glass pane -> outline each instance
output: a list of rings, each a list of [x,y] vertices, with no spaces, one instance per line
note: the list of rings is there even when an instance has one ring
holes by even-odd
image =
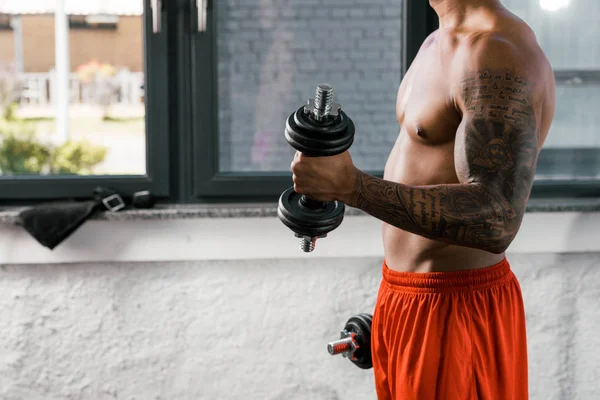
[[[529,24],[534,31],[539,42],[551,62],[555,70],[594,69],[600,69],[600,46],[597,41],[600,36],[600,2],[596,0],[504,0],[503,4],[509,9]]]
[[[556,108],[555,118],[547,141],[540,157],[537,174],[538,179],[593,179],[600,178],[600,118],[598,111],[600,104],[600,46],[597,39],[600,35],[600,2],[593,0],[506,0],[502,3],[522,18],[533,28],[540,43],[557,73]],[[560,71],[571,71],[568,75],[576,78],[563,79]],[[578,75],[577,71],[586,71]]]
[[[11,10],[3,10],[10,21],[9,29],[0,29],[0,175],[28,174],[141,175],[146,174],[145,133],[143,26],[142,22],[143,0],[126,0],[118,2],[65,1],[66,18],[55,21],[54,10],[57,1],[44,2],[44,9],[36,10],[30,2],[11,2]],[[61,103],[61,98],[69,99]]]
[[[565,86],[557,85],[556,92],[556,107],[555,116],[551,130],[544,147],[549,148],[600,148],[600,135],[598,129],[600,126],[600,114],[598,110],[600,106],[600,86],[593,85],[580,87],[576,86]]]
[[[331,84],[336,92],[336,99],[357,126],[357,136],[351,151],[357,167],[368,170],[383,170],[385,159],[400,130],[395,115],[395,101],[401,77],[402,1],[378,0],[355,3],[350,7],[339,2],[295,0],[280,2],[269,0],[249,0],[243,2],[221,1],[215,3],[218,20],[218,58],[220,161],[220,171],[288,171],[294,152],[284,139],[283,131],[287,117],[314,95],[316,85],[323,82]]]

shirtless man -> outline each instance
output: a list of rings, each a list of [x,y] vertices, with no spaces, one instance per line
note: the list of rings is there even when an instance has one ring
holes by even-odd
[[[374,314],[372,344],[376,388],[379,399],[481,399],[520,400],[528,398],[527,355],[525,319],[520,287],[504,255],[520,228],[533,182],[539,152],[547,136],[554,114],[555,101],[553,72],[531,28],[501,5],[501,0],[429,0],[439,17],[440,28],[425,41],[399,88],[396,110],[401,131],[387,162],[383,179],[371,176],[355,168],[348,152],[337,156],[313,158],[297,153],[292,163],[295,191],[321,201],[339,201],[364,211],[382,221],[385,258],[382,281]]]

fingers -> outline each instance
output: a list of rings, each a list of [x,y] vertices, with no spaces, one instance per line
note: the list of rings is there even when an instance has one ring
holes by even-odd
[[[294,157],[291,163],[290,168],[293,174],[292,176],[293,182],[293,187],[295,192],[298,193],[301,189],[298,184],[298,178],[296,174],[298,172],[297,165],[300,156],[300,152],[296,151],[294,155]]]
[[[298,160],[301,153],[297,151],[296,151],[294,155],[294,157],[290,165],[291,170],[293,171],[296,164]]]
[[[295,151],[294,158],[291,164],[292,177],[294,185],[294,191],[299,194],[306,194],[308,190],[307,189],[307,184],[310,180],[312,175],[306,167],[308,166],[304,165],[305,157],[300,151]]]
[[[299,194],[309,194],[310,192],[309,187],[305,182],[297,181],[295,179],[293,186],[295,192]]]
[[[302,160],[303,160],[303,156],[301,152],[297,151],[296,152],[294,155],[294,158],[290,166],[292,172],[297,172],[297,167]]]

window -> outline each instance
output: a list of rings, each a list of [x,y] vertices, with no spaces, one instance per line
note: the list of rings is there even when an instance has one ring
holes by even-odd
[[[346,6],[336,1],[308,2],[300,0],[281,2],[250,0],[162,2],[163,9],[154,14],[150,0],[125,0],[82,12],[88,2],[81,2],[71,18],[68,34],[69,74],[62,92],[68,94],[68,114],[59,112],[59,67],[53,63],[64,41],[55,35],[54,14],[24,14],[14,36],[3,72],[18,64],[20,69],[0,73],[1,99],[14,98],[0,120],[0,199],[4,201],[89,197],[95,185],[111,186],[125,195],[145,189],[170,202],[225,201],[273,201],[292,184],[289,167],[293,152],[283,137],[285,119],[313,95],[317,83],[330,82],[336,90],[336,99],[358,126],[352,153],[357,166],[379,177],[398,132],[394,107],[397,87],[426,36],[436,28],[437,18],[425,0],[374,0]],[[599,17],[600,4],[582,0],[561,9],[549,0],[505,0],[505,4],[532,25],[555,67],[559,85],[557,115],[551,136],[541,158],[535,190],[538,194],[564,187],[572,194],[597,194],[600,171],[600,136],[594,130],[599,121],[594,111],[600,101],[600,52],[592,44],[600,32],[593,22]],[[118,29],[76,29],[78,24],[88,26],[115,25]]]
[[[0,13],[0,30],[11,30],[12,28],[11,19],[12,21],[11,15],[7,14],[4,14]]]
[[[283,131],[286,118],[313,95],[317,84],[323,82],[333,84],[337,100],[357,125],[357,134],[352,149],[353,158],[358,167],[381,176],[384,164],[381,158],[387,156],[397,137],[398,129],[395,114],[397,88],[408,64],[427,35],[428,6],[426,2],[377,0],[355,3],[350,8],[338,2],[308,2],[301,0],[291,0],[283,3],[254,1],[240,2],[211,2],[207,34],[195,37],[192,43],[194,50],[192,84],[196,96],[193,127],[198,139],[196,144],[197,174],[195,179],[197,196],[247,199],[251,196],[275,196],[291,185],[289,166],[294,152],[284,139]],[[408,20],[415,23],[409,26],[404,23]]]
[[[597,43],[597,39],[600,35],[600,27],[597,22],[600,18],[600,2],[592,0],[506,0],[502,2],[512,11],[527,22],[535,32],[538,40],[554,68],[557,86],[556,91],[556,114],[551,130],[538,164],[537,179],[538,189],[544,186],[560,184],[569,186],[576,184],[587,192],[597,190],[600,177],[600,116],[597,111],[600,106],[600,48]]]
[[[69,25],[71,29],[117,29],[118,24],[119,20],[119,16],[115,15],[70,15],[69,18]]]
[[[5,200],[28,200],[73,197],[90,197],[96,185],[110,186],[125,194],[141,190],[150,190],[158,196],[167,196],[169,192],[168,135],[168,103],[167,48],[166,41],[168,22],[163,20],[161,32],[153,32],[148,0],[125,0],[104,6],[96,1],[95,6],[127,10],[126,15],[112,16],[101,15],[86,1],[76,7],[81,14],[55,21],[54,13],[21,15],[18,29],[14,30],[9,53],[1,52],[0,102],[0,199]],[[74,29],[82,26],[104,28],[118,23],[119,29]]]

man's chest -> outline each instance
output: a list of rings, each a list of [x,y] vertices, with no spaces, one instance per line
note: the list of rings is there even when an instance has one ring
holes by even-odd
[[[417,139],[432,145],[442,144],[454,140],[456,129],[460,123],[460,114],[453,103],[453,92],[451,72],[451,60],[437,53],[434,48],[421,51],[407,72],[398,91],[396,109],[398,121],[403,131]]]

